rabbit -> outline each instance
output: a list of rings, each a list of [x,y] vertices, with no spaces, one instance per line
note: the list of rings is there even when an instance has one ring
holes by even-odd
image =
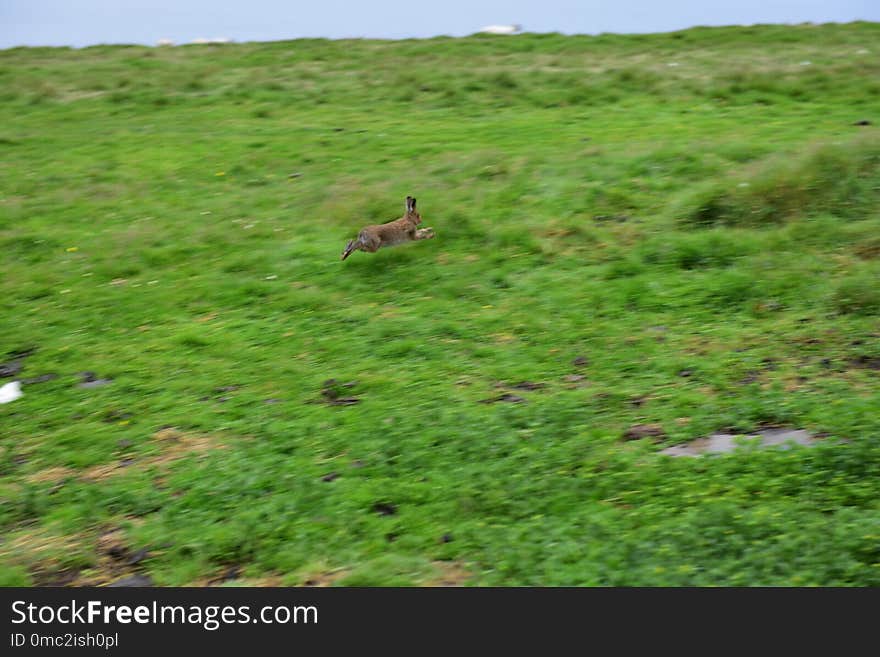
[[[345,260],[353,251],[360,250],[372,253],[383,247],[392,246],[411,241],[434,238],[435,234],[432,228],[417,229],[422,220],[416,209],[416,199],[407,195],[405,203],[405,212],[402,218],[379,225],[370,225],[363,228],[356,239],[349,241],[342,254],[341,259]]]

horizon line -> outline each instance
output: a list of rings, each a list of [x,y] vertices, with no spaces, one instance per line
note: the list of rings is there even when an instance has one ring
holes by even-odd
[[[136,42],[98,42],[80,46],[75,45],[27,44],[0,47],[0,51],[30,48],[49,48],[81,50],[98,47],[134,47],[163,48],[204,45],[237,45],[279,43],[308,40],[313,41],[425,41],[437,39],[462,39],[475,37],[504,39],[525,36],[555,35],[569,37],[638,36],[665,35],[700,29],[728,29],[732,28],[824,26],[850,25],[858,23],[875,24],[880,25],[880,22],[866,19],[855,19],[848,21],[838,21],[816,22],[812,21],[780,22],[736,23],[714,25],[706,24],[697,24],[679,29],[641,32],[637,31],[622,32],[612,31],[593,32],[531,31],[526,29],[510,34],[494,34],[479,30],[463,35],[440,34],[431,36],[393,37],[350,36],[342,37],[304,36],[276,39],[256,39],[238,40],[226,37],[215,37],[211,38],[197,37],[189,41],[178,42],[162,37],[152,43]]]

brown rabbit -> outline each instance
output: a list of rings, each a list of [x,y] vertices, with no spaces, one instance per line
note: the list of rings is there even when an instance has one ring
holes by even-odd
[[[345,260],[353,251],[360,250],[372,253],[383,247],[391,246],[415,240],[430,239],[435,236],[432,228],[416,229],[422,220],[416,209],[416,199],[407,195],[404,215],[399,219],[379,225],[370,225],[363,228],[356,239],[349,242],[342,254],[341,259]]]

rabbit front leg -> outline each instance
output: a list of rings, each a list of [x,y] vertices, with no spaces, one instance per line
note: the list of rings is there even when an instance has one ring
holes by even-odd
[[[415,235],[416,240],[426,239],[430,239],[435,237],[434,228],[428,227],[423,229],[417,229]]]

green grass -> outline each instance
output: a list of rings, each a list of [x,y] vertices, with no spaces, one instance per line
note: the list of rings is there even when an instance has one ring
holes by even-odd
[[[668,35],[574,37],[552,34],[388,42],[320,40],[174,47],[23,48],[0,51],[0,355],[35,347],[20,377],[57,373],[57,379],[24,386],[24,397],[0,408],[0,584],[103,583],[139,570],[161,585],[204,583],[387,585],[452,582],[479,585],[880,585],[880,249],[879,24],[693,29]],[[673,459],[656,454],[661,448],[719,430],[748,432],[771,423],[828,435],[817,448],[748,451],[720,457]],[[438,239],[339,261],[340,251],[362,225],[398,217],[411,193]],[[622,435],[633,424],[659,424],[667,437],[625,442]],[[359,405],[320,404],[327,379]],[[86,369],[114,381],[94,389],[76,386]],[[508,391],[527,403],[480,403]],[[508,387],[523,380],[546,385],[530,392]]]
[[[698,225],[722,224],[759,226],[822,213],[832,213],[842,218],[859,219],[871,217],[877,211],[877,193],[880,188],[880,139],[863,137],[845,142],[837,141],[810,149],[807,153],[786,154],[775,158],[745,175],[738,172],[719,181],[712,181],[687,194],[672,214]]]

